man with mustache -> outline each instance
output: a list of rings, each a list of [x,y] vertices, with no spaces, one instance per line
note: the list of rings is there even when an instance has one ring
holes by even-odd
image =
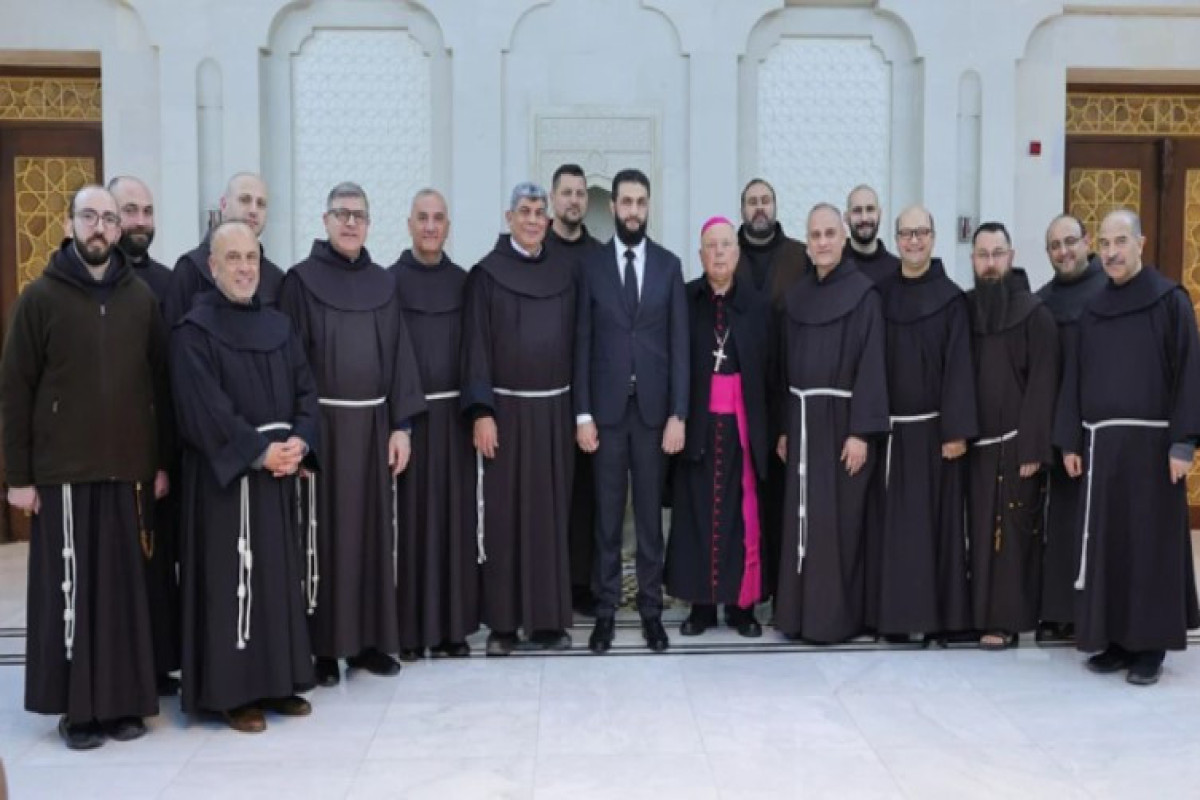
[[[374,263],[365,245],[371,222],[368,198],[360,185],[343,181],[329,191],[323,220],[327,239],[314,241],[309,256],[289,270],[280,293],[279,308],[290,317],[304,347],[319,393],[322,470],[305,480],[308,559],[306,582],[310,628],[317,684],[328,687],[339,683],[341,658],[349,667],[384,676],[396,675],[401,666],[389,655],[399,650],[398,590],[399,577],[398,476],[406,469],[411,453],[411,419],[426,409],[419,372],[392,275]]]
[[[171,401],[166,368],[166,334],[153,292],[135,277],[119,248],[120,218],[116,201],[103,187],[89,184],[72,196],[63,228],[66,237],[41,276],[27,286],[16,303],[0,366],[0,412],[10,505],[33,515],[29,560],[28,622],[25,707],[34,713],[61,714],[58,732],[71,750],[100,747],[107,738],[126,742],[147,732],[142,718],[157,713],[154,654],[145,581],[141,579],[148,505],[168,489],[160,428]]]
[[[849,231],[848,244],[850,252],[860,270],[877,283],[899,271],[901,260],[889,252],[878,235],[882,213],[877,193],[870,185],[860,184],[848,194],[844,218]]]
[[[190,309],[196,295],[216,288],[209,266],[209,233],[198,246],[179,258],[174,267],[170,286],[164,306],[164,316],[169,327]],[[237,220],[245,222],[257,236],[261,237],[267,221],[268,203],[267,186],[260,176],[243,171],[231,177],[219,204],[221,221]],[[283,271],[268,259],[264,253],[260,262],[259,301],[267,307],[276,307],[283,278]]]
[[[885,359],[885,333],[879,292],[844,253],[845,232],[839,208],[822,202],[810,210],[807,220],[807,250],[814,269],[789,290],[783,320],[782,366],[788,385],[786,426],[776,445],[778,457],[787,463],[783,540],[776,598],[776,626],[786,637],[823,643],[837,643],[859,635],[865,624],[865,519],[873,462],[880,457],[877,440],[890,429]]]
[[[968,294],[972,315],[972,343],[978,403],[979,437],[971,443],[968,454],[968,519],[972,590],[973,628],[982,632],[980,648],[999,651],[1015,645],[1019,633],[1037,626],[1041,583],[1044,470],[1052,458],[1051,431],[1059,374],[1058,332],[1052,313],[1030,292],[1024,270],[1013,268],[1014,253],[1008,231],[1000,222],[986,222],[975,229],[971,253],[976,286]]]
[[[760,177],[747,182],[741,196],[742,224],[737,232],[740,255],[738,269],[750,275],[756,290],[766,293],[777,310],[782,307],[783,299],[791,285],[811,268],[803,242],[789,237],[785,234],[782,224],[777,221],[777,208],[775,192],[771,184]]]
[[[637,549],[638,606],[644,640],[653,652],[664,652],[670,644],[662,624],[664,547],[661,506],[665,459],[683,449],[689,395],[688,314],[680,259],[645,236],[651,203],[649,179],[637,169],[625,169],[613,178],[611,206],[616,234],[608,245],[591,251],[580,272],[577,312],[574,397],[577,443],[585,453],[595,453],[597,513],[596,564],[592,586],[597,596],[597,616],[588,647],[597,655],[611,649],[622,588],[621,550],[624,515],[631,478]]]
[[[576,453],[571,503],[570,536],[570,558],[573,608],[582,616],[595,616],[596,600],[591,588],[591,578],[595,560],[595,519],[596,509],[593,455],[580,451]],[[547,244],[561,249],[576,260],[576,269],[582,268],[584,257],[591,249],[601,247],[600,242],[591,235],[583,222],[588,210],[588,193],[585,173],[579,165],[570,163],[558,166],[553,175],[550,195],[553,217],[546,238]]]
[[[153,504],[146,525],[151,539],[143,553],[154,643],[156,678],[159,695],[173,696],[179,691],[179,680],[170,674],[180,668],[179,617],[180,609],[177,573],[178,555],[176,536],[178,521],[178,492],[171,492]],[[136,276],[142,279],[154,293],[162,310],[171,279],[171,270],[151,257],[148,252],[155,235],[154,204],[149,188],[140,180],[131,176],[118,176],[109,181],[107,188],[117,202],[121,219],[121,235],[118,245]],[[173,456],[170,477],[178,479],[178,469]],[[167,445],[175,444],[173,436]]]
[[[1073,635],[1076,593],[1074,585],[1078,560],[1081,481],[1067,475],[1060,457],[1056,457],[1048,472],[1048,491],[1039,638],[1068,638]],[[1036,294],[1055,317],[1058,327],[1063,373],[1067,374],[1077,353],[1079,321],[1087,304],[1108,283],[1099,256],[1089,256],[1090,239],[1080,220],[1070,215],[1059,215],[1052,220],[1046,232],[1046,250],[1055,275]]]
[[[1200,434],[1200,346],[1192,303],[1185,290],[1142,262],[1144,239],[1139,218],[1130,210],[1110,212],[1100,224],[1096,242],[1108,283],[1089,300],[1080,318],[1076,354],[1068,363],[1054,436],[1068,474],[1083,481],[1081,553],[1074,587],[1077,592],[1076,639],[1079,650],[1096,653],[1085,662],[1091,671],[1103,674],[1126,670],[1128,683],[1148,686],[1159,681],[1166,650],[1184,650],[1188,630],[1200,626],[1188,517],[1186,482]]]
[[[887,374],[891,429],[874,477],[879,514],[873,514],[868,539],[868,624],[891,641],[907,642],[912,634],[937,635],[971,628],[964,523],[964,465],[967,440],[977,436],[976,401],[970,347],[970,313],[965,295],[945,273],[941,260],[932,255],[936,238],[932,216],[925,207],[915,206],[904,210],[895,221],[895,238],[902,268],[879,283],[887,335]]]

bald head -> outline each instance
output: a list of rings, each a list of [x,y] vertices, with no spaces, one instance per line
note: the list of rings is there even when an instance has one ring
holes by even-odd
[[[108,184],[108,189],[113,195],[118,206],[121,219],[121,235],[119,246],[122,251],[136,262],[143,260],[146,256],[155,234],[154,205],[150,190],[144,182],[134,176],[116,176]]]
[[[220,204],[222,220],[238,220],[246,222],[251,228],[256,236],[261,236],[267,220],[268,194],[265,182],[257,174],[246,172],[237,173],[230,178]]]
[[[1079,219],[1069,214],[1062,214],[1055,217],[1048,226],[1046,233],[1046,251],[1056,275],[1065,278],[1070,278],[1080,275],[1087,268],[1090,245],[1088,233]]]
[[[851,240],[856,249],[873,252],[881,221],[882,211],[877,193],[873,188],[865,184],[859,184],[848,194],[844,216]]]
[[[259,242],[252,227],[245,222],[233,220],[222,222],[213,232],[210,238],[209,267],[218,288],[225,297],[232,302],[240,304],[250,304],[258,288],[261,253]]]
[[[936,235],[932,215],[924,206],[913,205],[906,208],[898,215],[895,225],[897,251],[901,260],[902,270],[909,275],[920,275],[927,269],[931,261]]]

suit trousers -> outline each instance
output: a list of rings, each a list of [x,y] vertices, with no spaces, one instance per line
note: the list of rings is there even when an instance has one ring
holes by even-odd
[[[636,568],[638,583],[637,607],[643,618],[660,617],[663,605],[664,546],[661,505],[665,459],[662,449],[663,426],[647,426],[640,416],[635,396],[630,394],[622,418],[616,425],[598,425],[599,445],[594,462],[597,511],[595,565],[593,571],[593,591],[597,599],[597,617],[612,616],[620,604],[622,585],[622,534],[627,495],[632,475],[633,510],[637,545]]]

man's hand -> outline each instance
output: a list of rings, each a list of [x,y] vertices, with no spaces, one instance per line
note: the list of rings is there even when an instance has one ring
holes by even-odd
[[[787,462],[787,435],[780,435],[777,441],[776,450],[776,454],[781,461],[785,463]]]
[[[943,443],[941,448],[942,456],[945,460],[952,460],[962,457],[966,452],[967,446],[965,440],[960,439]]]
[[[582,452],[590,454],[596,452],[599,444],[597,427],[594,422],[587,422],[577,425],[576,436],[577,445]]]
[[[396,477],[406,469],[411,455],[411,439],[409,431],[399,430],[391,433],[388,444],[388,464],[391,469],[392,476]]]
[[[475,420],[473,428],[473,444],[476,450],[486,458],[493,459],[499,446],[497,426],[493,417],[487,416]]]
[[[1063,458],[1063,463],[1064,469],[1070,478],[1078,478],[1083,474],[1082,459],[1080,455],[1073,453],[1064,453]]]
[[[169,494],[170,484],[168,473],[164,470],[158,470],[155,475],[154,488],[154,493],[155,499],[161,499]]]
[[[1020,477],[1024,479],[1034,476],[1041,469],[1041,463],[1036,462],[1022,464],[1020,467],[1019,472]]]
[[[40,496],[35,486],[18,488],[14,487],[7,490],[7,500],[10,505],[24,511],[28,514],[36,514],[40,512]]]
[[[1169,458],[1169,466],[1171,482],[1175,484],[1185,479],[1190,471],[1192,464],[1190,461],[1182,460],[1174,458]]]
[[[854,477],[861,469],[866,462],[868,448],[866,441],[854,436],[849,436],[845,441],[841,455],[841,459],[849,476]]]
[[[664,431],[662,441],[662,449],[665,454],[670,455],[674,455],[678,453],[683,449],[685,442],[685,425],[684,421],[676,417],[672,416],[668,418]]]
[[[283,478],[295,473],[303,456],[303,441],[294,437],[285,442],[276,442],[269,444],[263,463],[263,468],[271,472],[272,476],[276,478]]]

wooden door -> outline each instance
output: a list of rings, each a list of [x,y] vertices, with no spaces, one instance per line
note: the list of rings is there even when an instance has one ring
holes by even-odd
[[[24,285],[41,274],[51,253],[60,245],[71,194],[85,183],[97,182],[103,177],[101,128],[99,118],[99,76],[94,73],[82,74],[78,71],[22,72],[17,75],[0,75],[0,288],[0,331],[7,332],[13,305]],[[29,520],[0,500],[0,541],[28,539]]]
[[[1070,137],[1067,143],[1065,208],[1082,221],[1094,241],[1099,224],[1107,213],[1122,208],[1133,210],[1141,217],[1144,231],[1150,231],[1143,256],[1146,264],[1157,264],[1159,242],[1157,234],[1161,191],[1161,161],[1162,141],[1157,139],[1105,138],[1090,137],[1081,139]]]

